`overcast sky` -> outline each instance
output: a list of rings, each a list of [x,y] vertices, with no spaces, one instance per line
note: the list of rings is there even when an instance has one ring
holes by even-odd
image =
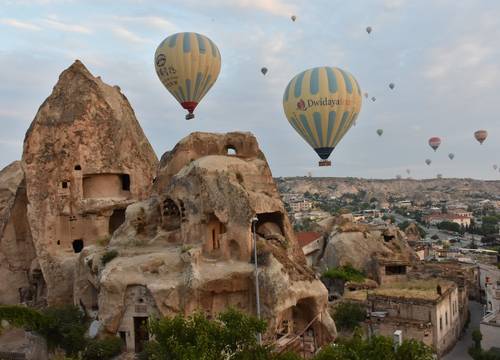
[[[500,172],[493,170],[492,165],[500,162],[500,3],[496,0],[333,0],[318,1],[256,0],[107,0],[32,0],[18,1],[0,0],[0,168],[21,157],[24,135],[39,106],[50,93],[60,73],[76,59],[80,59],[92,73],[112,85],[119,85],[132,104],[140,123],[158,155],[173,147],[178,140],[193,131],[251,131],[256,135],[275,176],[303,175],[390,178],[411,169],[411,176],[417,178],[434,177],[439,173],[446,177],[465,177],[500,179]],[[350,130],[332,154],[332,168],[318,168],[316,154],[288,124],[282,109],[282,95],[289,80],[303,69],[322,65],[337,66],[349,71],[356,77],[363,91],[377,98],[376,102],[364,101],[357,125]],[[222,55],[222,68],[217,82],[198,107],[195,120],[184,121],[185,112],[158,80],[153,65],[153,56],[157,45],[171,33],[190,31],[203,33],[216,43]],[[488,129],[489,137],[481,147],[473,138],[473,132],[480,128]],[[440,136],[444,141],[435,154],[426,143],[430,136]],[[259,71],[265,65],[270,71],[264,77]],[[384,128],[383,137],[376,136],[376,128]],[[397,85],[393,92],[387,87],[391,81]],[[364,30],[371,25],[374,31],[369,36]],[[456,153],[453,162],[448,159],[448,152]],[[430,167],[424,164],[426,158],[433,159]],[[292,13],[298,17],[295,23],[290,20]]]

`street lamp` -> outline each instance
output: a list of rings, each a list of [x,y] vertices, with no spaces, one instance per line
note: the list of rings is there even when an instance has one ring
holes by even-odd
[[[258,217],[254,217],[250,220],[252,221],[253,235],[254,260],[255,270],[255,280],[256,302],[256,307],[257,317],[260,321],[261,316],[260,313],[260,304],[259,281],[258,273],[257,250],[257,245],[256,228],[256,224],[258,221]],[[257,333],[257,339],[259,343],[259,345],[262,345],[262,337],[261,332]]]

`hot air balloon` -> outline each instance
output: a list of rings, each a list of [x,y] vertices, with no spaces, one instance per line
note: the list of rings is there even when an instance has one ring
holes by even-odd
[[[430,159],[426,159],[425,162],[427,165],[430,165],[432,161]]]
[[[369,35],[372,31],[372,27],[370,26],[369,26],[367,28],[366,26],[366,31]]]
[[[371,98],[372,102],[375,102],[377,100],[375,99],[377,98],[373,97]]]
[[[438,137],[431,137],[428,141],[430,147],[435,151],[437,150],[441,143],[441,139]]]
[[[189,113],[186,115],[186,119],[190,119],[194,118],[193,112],[201,100],[214,84],[219,74],[221,65],[221,55],[216,45],[208,38],[200,34],[189,32],[173,34],[161,42],[156,51],[155,56],[155,66],[157,74],[164,86]]]
[[[476,139],[481,145],[486,139],[488,134],[486,130],[479,130],[474,133],[475,140]]]
[[[449,153],[448,156],[450,160],[453,160],[455,156],[454,153]]]
[[[369,95],[366,91],[364,94],[365,99],[366,97],[367,99]]]
[[[293,15],[292,14],[291,19],[294,23],[296,21],[296,17],[297,16]]]
[[[498,165],[496,164],[494,164],[493,167],[494,170],[497,170],[498,169]]]
[[[263,75],[267,75],[266,74],[268,71],[269,70],[265,67],[263,67],[261,68],[261,72]]]
[[[316,152],[322,160],[318,162],[320,166],[330,166],[331,162],[327,160],[331,153],[354,123],[360,111],[362,102],[361,90],[357,81],[351,74],[339,68],[333,67],[316,67],[302,72],[295,76],[286,87],[283,98],[283,105],[285,114],[290,124],[299,134]]]
[[[390,83],[389,86],[389,87],[392,91],[395,87],[395,84],[394,83]]]
[[[383,133],[383,129],[377,129],[376,131],[379,136],[381,136]]]
[[[409,175],[411,172],[411,170],[410,169],[406,169],[407,174]]]

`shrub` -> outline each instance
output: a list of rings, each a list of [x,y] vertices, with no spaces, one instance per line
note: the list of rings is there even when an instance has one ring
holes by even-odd
[[[119,255],[117,250],[109,250],[104,253],[101,259],[102,266],[103,265],[105,265]]]
[[[323,275],[323,276],[330,279],[340,279],[346,282],[349,281],[358,282],[362,282],[365,278],[364,273],[356,269],[349,264],[341,267],[329,268]]]
[[[366,319],[366,312],[364,308],[360,305],[354,303],[347,302],[339,304],[335,309],[333,316],[337,327],[341,330],[352,330],[361,322]]]
[[[107,360],[112,358],[120,354],[122,349],[122,340],[117,337],[109,337],[99,340],[90,340],[87,345],[83,353],[82,358],[84,360]]]

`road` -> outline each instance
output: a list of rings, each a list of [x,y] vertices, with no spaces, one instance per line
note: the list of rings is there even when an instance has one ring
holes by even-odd
[[[479,303],[474,301],[470,301],[469,305],[469,309],[471,313],[471,320],[469,326],[466,331],[465,335],[457,343],[453,349],[446,355],[441,359],[446,360],[468,360],[472,359],[468,354],[467,350],[472,344],[472,339],[471,334],[474,328],[478,328],[482,315],[482,305]]]

